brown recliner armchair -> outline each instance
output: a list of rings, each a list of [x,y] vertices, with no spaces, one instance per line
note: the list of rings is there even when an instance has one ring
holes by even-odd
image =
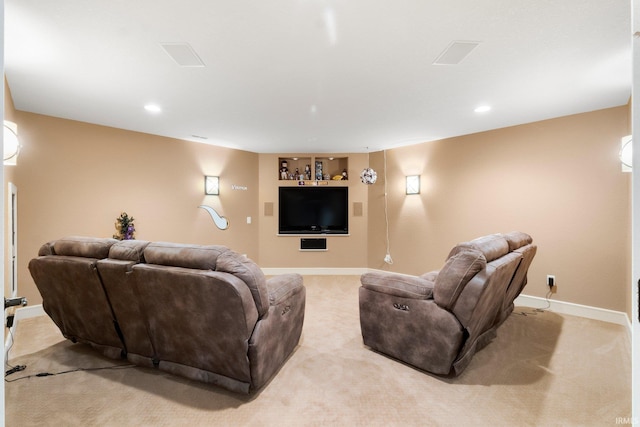
[[[512,309],[513,300],[526,284],[526,272],[536,251],[529,236],[523,233],[509,233],[509,235],[494,234],[456,245],[451,251],[442,269],[419,276],[377,271],[362,274],[359,292],[360,321],[364,344],[374,350],[431,373],[442,375],[459,375],[467,367],[476,351],[487,345],[496,334],[497,328]],[[523,264],[523,251],[513,250],[528,245],[534,248],[527,251],[527,262]]]

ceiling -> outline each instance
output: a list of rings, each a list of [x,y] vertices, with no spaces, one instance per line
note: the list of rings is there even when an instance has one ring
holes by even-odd
[[[360,0],[5,0],[5,71],[16,109],[174,138],[201,142],[261,153],[328,153],[369,152],[627,104],[631,94],[631,25],[629,0],[396,0],[392,1]],[[437,65],[433,63],[452,42],[477,42],[477,46],[456,65]],[[205,66],[187,67],[178,65],[161,44],[187,44]],[[163,110],[152,114],[142,108],[152,102]],[[479,114],[473,110],[486,103],[493,109]]]

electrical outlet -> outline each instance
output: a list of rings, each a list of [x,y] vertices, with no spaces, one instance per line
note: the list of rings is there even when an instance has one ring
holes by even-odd
[[[557,283],[554,275],[547,275],[546,282],[547,280],[547,285],[549,288],[551,292],[555,293],[557,290]]]

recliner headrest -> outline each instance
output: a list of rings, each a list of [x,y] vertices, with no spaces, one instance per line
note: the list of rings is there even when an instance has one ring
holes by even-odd
[[[151,243],[149,241],[137,240],[122,240],[114,244],[109,251],[109,258],[121,260],[132,261],[139,263],[145,263],[144,252],[145,248]]]
[[[64,256],[72,256],[101,259],[108,258],[110,247],[118,241],[118,240],[110,238],[98,238],[90,237],[70,236],[56,240],[53,244],[53,254]]]
[[[514,231],[509,233],[503,234],[503,236],[507,241],[509,245],[509,250],[513,251],[528,244],[532,244],[532,237],[524,232]]]
[[[207,246],[201,245],[194,245],[164,242],[150,243],[144,250],[144,257],[147,263],[154,264],[205,270],[216,270],[216,263],[219,255],[229,250],[226,246],[212,245]]]
[[[474,239],[468,242],[460,243],[453,248],[449,254],[448,258],[449,258],[463,250],[473,249],[482,252],[488,263],[505,255],[510,251],[508,242],[504,237],[498,234],[494,234]]]

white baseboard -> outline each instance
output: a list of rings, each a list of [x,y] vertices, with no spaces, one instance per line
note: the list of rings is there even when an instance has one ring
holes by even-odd
[[[15,321],[24,319],[28,318],[41,316],[46,314],[43,308],[41,303],[36,305],[23,307],[16,309],[15,314],[14,324],[15,326]]]
[[[546,308],[548,305],[548,310],[558,313],[572,315],[621,325],[626,327],[631,334],[631,323],[629,318],[626,313],[617,311],[567,302],[552,300],[548,300],[543,298],[525,295],[519,295],[513,303],[517,305],[535,308]]]
[[[14,320],[9,333],[6,338],[4,347],[5,351],[5,360],[9,360],[7,358],[8,354],[7,353],[13,344],[13,338],[18,322],[23,319],[41,316],[46,314],[41,304],[30,306],[25,307],[17,308],[14,313]]]

